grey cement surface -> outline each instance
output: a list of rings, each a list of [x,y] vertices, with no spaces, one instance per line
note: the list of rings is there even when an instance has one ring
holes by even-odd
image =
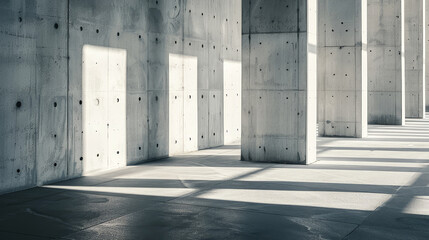
[[[422,0],[411,0],[407,1],[403,1],[402,21],[404,33],[402,42],[403,46],[404,57],[402,69],[405,71],[405,116],[408,118],[423,118],[425,114],[425,70],[426,70],[424,57],[425,53],[426,40],[425,27],[425,13],[426,1]]]
[[[241,140],[242,146],[241,159],[245,161],[260,162],[293,163],[308,164],[315,161],[315,127],[317,108],[316,99],[316,57],[313,52],[317,29],[316,18],[309,16],[307,12],[316,14],[315,2],[309,1],[280,0],[270,1],[254,1],[244,0],[242,9],[243,15],[242,54],[242,106],[241,110],[242,122],[242,131]]]
[[[231,145],[195,152],[141,165],[131,166],[121,169],[0,196],[0,239],[315,239],[429,239],[429,119],[406,120],[406,126],[369,126],[369,137],[365,139],[343,138],[318,138],[318,161],[310,166],[254,163],[240,161],[240,145]]]
[[[241,123],[235,116],[224,112],[224,98],[241,97],[240,88],[225,89],[224,65],[228,62],[239,62],[241,58],[241,0],[113,0],[107,1],[89,0],[0,0],[0,136],[0,193],[12,192],[81,176],[87,172],[144,162],[169,156],[175,140],[180,144],[190,141],[188,136],[182,136],[180,131],[170,130],[169,102],[171,82],[185,80],[181,75],[170,77],[170,54],[198,57],[198,65],[189,71],[198,75],[197,84],[192,87],[192,100],[198,100],[198,110],[193,107],[192,112],[198,111],[198,125],[198,129],[191,129],[198,134],[192,135],[193,146],[199,149],[220,146],[233,134],[240,135],[238,124],[224,127],[223,120]],[[83,74],[87,74],[89,80],[101,76],[93,71],[102,68],[103,78],[114,78],[115,66],[107,66],[105,57],[99,57],[104,61],[85,61],[83,51],[86,45],[106,49],[119,49],[126,52],[126,67],[121,67],[121,75],[126,74],[126,96],[122,85],[120,97],[111,89],[104,89],[97,98],[92,93],[89,97],[84,91]],[[122,117],[119,125],[106,119],[101,110],[94,115],[101,116],[98,121],[85,121],[85,110],[101,101],[101,106],[120,98],[121,107],[126,100],[126,121],[124,114],[110,114]],[[111,136],[116,133],[127,137],[107,150],[108,144],[96,144],[107,140],[109,131]],[[121,164],[107,164],[107,156],[115,156],[120,151]],[[100,133],[97,140],[86,141],[95,135],[94,131]],[[118,112],[118,107],[111,107],[109,112]],[[92,88],[91,93],[99,92]],[[90,124],[94,129],[87,129]]]
[[[367,10],[367,33],[364,39],[368,47],[365,49],[367,61],[368,101],[368,124],[395,125],[403,125],[405,121],[405,103],[404,99],[405,95],[404,82],[405,78],[402,78],[401,45],[402,45],[401,32],[401,0],[384,1],[382,0],[369,0]]]
[[[429,111],[429,97],[426,96],[429,96],[429,64],[426,63],[428,63],[429,55],[429,50],[428,52],[429,46],[429,41],[427,41],[427,39],[429,36],[429,24],[427,24],[429,21],[429,3],[428,5],[425,1],[425,10],[424,8],[425,13],[424,14],[426,23],[424,25],[424,32],[426,41],[425,42],[425,66],[425,79],[424,77],[425,82],[424,87],[425,85],[425,110],[428,111]]]
[[[359,138],[366,137],[367,131],[367,81],[368,75],[365,74],[367,66],[367,59],[364,51],[366,46],[364,37],[367,30],[366,24],[368,16],[365,6],[366,0],[327,0],[323,1],[318,1],[318,15],[317,70],[318,74],[317,79],[317,100],[319,135],[326,137],[354,137]]]

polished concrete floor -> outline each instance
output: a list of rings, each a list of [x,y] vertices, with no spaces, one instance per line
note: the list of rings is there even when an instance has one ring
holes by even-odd
[[[239,145],[231,145],[126,168],[112,172],[72,180],[56,184],[0,196],[0,239],[231,239],[429,239],[429,120],[408,120],[405,127],[385,126],[370,126],[368,139],[318,138],[318,162],[309,166],[247,163],[239,161]]]

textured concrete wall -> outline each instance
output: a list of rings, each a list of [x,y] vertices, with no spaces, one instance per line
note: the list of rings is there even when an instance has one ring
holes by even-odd
[[[307,11],[312,10],[310,16],[317,16],[316,1],[279,0],[275,1],[248,1],[243,1],[242,11],[243,15],[243,27],[242,44],[243,48],[242,65],[242,87],[243,91],[242,106],[242,144],[241,159],[247,161],[291,163],[310,163],[315,160],[315,121],[316,109],[315,88],[316,82],[314,74],[316,69],[308,69],[308,61],[314,59],[316,42],[314,41],[308,47],[309,40],[315,37],[316,20],[307,24]],[[315,28],[310,30],[308,26]],[[317,67],[313,63],[311,67]]]
[[[318,126],[319,135],[324,136],[364,137],[367,133],[367,93],[366,56],[365,51],[362,51],[362,37],[366,32],[366,28],[361,26],[366,26],[366,14],[361,14],[366,11],[366,0],[324,0],[319,2],[319,34],[318,79]]]
[[[93,0],[42,0],[32,1],[21,0],[17,1],[3,1],[0,5],[0,34],[2,83],[0,87],[1,134],[0,155],[0,192],[7,192],[74,177],[96,170],[103,170],[168,156],[171,143],[169,139],[176,129],[169,129],[170,97],[170,79],[185,81],[196,73],[196,82],[189,93],[182,89],[181,94],[192,98],[197,107],[192,108],[192,115],[197,117],[197,124],[190,124],[194,134],[192,148],[183,148],[180,152],[222,145],[225,133],[224,121],[231,121],[236,128],[238,120],[233,116],[224,115],[224,62],[241,62],[241,1],[193,0],[117,0],[113,1]],[[119,74],[126,74],[126,95],[122,96],[117,86],[111,84],[91,93],[90,98],[84,98],[82,81],[84,74],[83,67],[90,69],[87,81],[92,82],[102,74],[107,80]],[[98,117],[85,129],[86,117],[82,110],[103,105],[105,101],[112,105],[126,103],[126,128],[116,126],[121,114],[111,114],[112,118]],[[126,53],[126,67],[115,66],[112,61],[104,62],[109,57],[100,57],[104,51],[96,54],[86,62],[83,53],[84,46],[94,46],[111,53],[116,49]],[[186,72],[192,75],[170,76],[170,57],[173,53],[186,62],[186,55],[197,60],[197,64],[184,64],[182,69],[191,66]],[[108,141],[107,148],[94,143],[84,144],[85,139],[91,139],[99,133],[97,140]],[[113,141],[105,135],[109,130],[115,136],[126,136],[125,140]],[[189,140],[189,136],[179,136],[181,141]],[[235,88],[232,93],[240,95],[239,89]],[[235,106],[237,112],[240,106]],[[110,160],[105,160],[107,154]]]
[[[368,77],[368,124],[401,125],[405,124],[405,95],[404,82],[402,77],[401,54],[401,0],[368,0],[367,27],[367,55],[368,69],[367,73]]]
[[[0,45],[1,51],[0,70],[2,74],[0,90],[0,115],[0,192],[24,186],[28,187],[58,179],[64,179],[67,175],[67,59],[67,1],[38,1],[3,1],[0,5]]]
[[[422,0],[404,0],[402,9],[403,19],[403,50],[404,54],[403,58],[403,68],[405,72],[405,99],[406,117],[413,118],[423,118],[425,114],[425,89],[424,91],[425,83],[425,70],[424,63],[425,41],[424,26],[425,12],[424,8],[426,1]]]
[[[224,138],[226,135],[230,135],[233,130],[225,128],[225,124],[232,124],[234,127],[240,123],[240,119],[235,118],[235,115],[225,115],[224,112],[225,105],[223,100],[232,96],[226,97],[225,93],[228,88],[225,84],[225,77],[224,65],[231,61],[241,61],[241,41],[240,37],[241,29],[241,0],[235,0],[231,1],[225,0],[187,0],[184,12],[184,55],[198,56],[198,148],[201,149],[218,146],[231,142]],[[235,88],[232,94],[241,96],[241,88]],[[241,107],[237,105],[233,108],[235,112],[240,112]],[[237,83],[242,80],[236,77],[230,81]],[[240,130],[234,135],[240,134]]]
[[[148,158],[148,129],[147,125],[148,113],[147,87],[148,71],[148,27],[149,3],[145,1],[93,1],[71,0],[69,4],[69,81],[68,122],[69,140],[68,177],[75,177],[94,170],[103,170],[116,167],[112,162],[124,157],[127,161],[121,165],[134,163],[140,160]],[[105,75],[100,81],[104,82],[111,78],[115,67],[111,65],[108,59],[101,57],[98,62],[84,63],[83,50],[88,45],[108,49],[118,49],[126,52],[126,66],[124,70],[126,74],[126,100],[114,92],[120,90],[116,87],[104,87],[102,91],[97,91],[102,95],[95,100],[95,94],[85,99],[82,93],[84,72],[82,65],[92,71],[102,65],[106,61]],[[105,114],[119,109],[109,110],[110,103],[120,106],[126,101],[126,128],[118,129],[118,125],[110,121],[111,115],[94,122],[92,129],[84,127],[89,120],[84,118],[83,110],[91,106],[95,108],[106,107]],[[121,142],[113,144],[109,139],[114,137],[108,133],[125,136],[127,143]],[[94,84],[98,77],[96,73],[89,76],[88,81]],[[119,149],[118,145],[126,145],[126,149]],[[102,134],[94,139],[93,134]],[[101,141],[104,144],[96,144]]]

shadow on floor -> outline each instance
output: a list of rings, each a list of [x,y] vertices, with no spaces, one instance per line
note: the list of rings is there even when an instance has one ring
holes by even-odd
[[[429,133],[429,121],[412,120],[405,127],[379,126],[370,126],[370,138],[362,140],[356,139],[318,138],[318,162],[310,166],[252,163],[240,161],[240,145],[233,145],[192,153],[145,164],[130,167],[101,175],[84,177],[46,186],[0,196],[0,239],[44,239],[48,238],[67,239],[429,239],[429,151],[427,141],[406,132],[420,130],[422,134]],[[402,130],[404,134],[392,134]]]

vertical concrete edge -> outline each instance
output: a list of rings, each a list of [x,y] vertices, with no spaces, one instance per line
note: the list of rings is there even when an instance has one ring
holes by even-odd
[[[317,161],[316,151],[317,151],[316,127],[317,121],[317,69],[318,33],[318,0],[308,0],[307,3],[307,91],[307,100],[306,109],[307,113],[306,126],[306,158],[305,163],[310,164]]]

